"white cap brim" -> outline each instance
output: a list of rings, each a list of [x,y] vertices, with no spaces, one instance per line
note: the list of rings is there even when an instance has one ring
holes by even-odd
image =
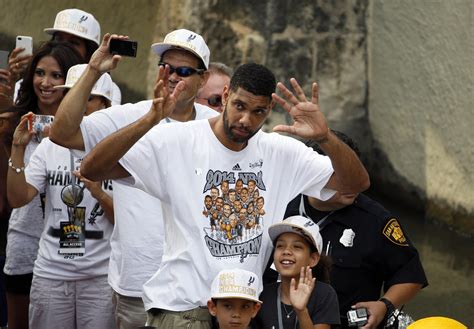
[[[112,101],[111,97],[106,95],[102,93],[96,92],[91,92],[91,95],[96,96],[101,96],[112,102]],[[55,89],[70,89],[74,86],[72,85],[58,85],[53,87]]]
[[[310,234],[305,233],[306,229],[299,225],[283,221],[278,223],[274,224],[269,227],[268,232],[273,244],[280,235],[284,233],[292,233],[297,234],[301,236],[310,242],[315,247],[319,254],[321,254],[322,245],[321,247]]]
[[[78,37],[84,39],[92,41],[99,46],[100,46],[100,42],[99,44],[95,39],[87,37],[81,34],[79,34],[69,29],[53,28],[45,28],[43,31],[48,34],[52,35],[56,32],[62,32],[70,34]]]
[[[196,52],[192,49],[182,44],[178,43],[155,43],[151,45],[152,50],[159,56],[162,56],[164,52],[165,52],[170,49],[179,49],[187,51],[193,54],[202,61],[204,65],[207,69],[205,60]]]

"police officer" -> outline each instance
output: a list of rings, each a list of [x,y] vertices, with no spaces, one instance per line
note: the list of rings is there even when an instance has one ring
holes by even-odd
[[[428,283],[417,251],[406,235],[398,220],[380,204],[363,194],[344,194],[337,192],[330,200],[322,201],[300,195],[290,202],[284,218],[297,214],[309,217],[319,224],[324,243],[324,251],[332,258],[333,264],[331,271],[331,285],[335,288],[339,300],[342,328],[347,327],[347,312],[353,307],[366,307],[369,313],[368,324],[362,328],[375,328],[382,327],[392,313],[410,300]],[[332,131],[347,144],[358,154],[357,145],[348,137],[341,133]],[[323,153],[315,143],[306,143],[319,153]],[[383,286],[384,295],[379,296]]]

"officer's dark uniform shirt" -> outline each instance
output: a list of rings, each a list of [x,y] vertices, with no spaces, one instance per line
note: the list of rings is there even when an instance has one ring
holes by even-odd
[[[380,298],[382,286],[385,292],[393,284],[408,283],[419,283],[426,287],[427,280],[417,251],[408,238],[397,220],[384,208],[380,204],[361,193],[351,205],[331,213],[323,213],[311,207],[308,203],[307,197],[304,195],[304,212],[317,223],[321,218],[328,217],[321,224],[321,233],[323,240],[323,252],[327,252],[334,262],[331,271],[331,284],[335,289],[338,296],[342,323],[346,323],[346,315],[351,306],[358,302],[367,301],[374,301]],[[301,196],[298,196],[288,204],[285,218],[302,213]]]

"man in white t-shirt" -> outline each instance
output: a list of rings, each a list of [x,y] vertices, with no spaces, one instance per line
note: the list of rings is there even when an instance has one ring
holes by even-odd
[[[109,268],[109,283],[114,291],[114,300],[116,304],[116,320],[118,328],[137,328],[146,322],[146,314],[142,299],[142,286],[159,268],[163,251],[164,234],[161,204],[159,200],[140,190],[123,184],[118,181],[114,183],[114,197],[115,225],[111,241],[112,250]],[[180,82],[184,86],[173,113],[163,119],[161,123],[205,119],[218,115],[213,109],[194,103],[197,91],[207,81],[210,52],[203,38],[194,32],[186,30],[176,30],[166,36],[164,42],[152,45],[153,50],[160,56],[160,63],[171,65],[174,71],[170,76],[170,86],[175,86]],[[82,104],[88,101],[84,94],[79,95],[73,87],[64,99],[57,112],[50,136],[53,141],[69,148],[84,150],[87,152],[106,136],[135,121],[148,112],[152,105],[152,100],[120,106],[116,106],[83,118]],[[98,62],[116,63],[118,57],[110,55],[108,51],[108,44],[110,37],[106,36],[99,50],[93,57],[87,71],[91,73],[91,68],[99,55],[103,55]],[[76,84],[88,83],[83,79]]]
[[[296,96],[279,82],[278,87],[285,99],[274,94],[276,84],[274,74],[264,66],[256,64],[244,64],[235,71],[229,86],[223,92],[224,110],[219,116],[208,120],[155,126],[162,118],[170,113],[181,89],[179,84],[170,95],[166,69],[155,89],[154,107],[138,121],[105,138],[84,159],[82,173],[90,179],[121,178],[133,176],[123,180],[161,199],[164,211],[165,249],[160,269],[144,286],[144,302],[149,314],[147,324],[162,328],[183,328],[192,324],[193,328],[210,328],[208,315],[203,309],[209,296],[212,279],[221,270],[227,268],[240,268],[252,271],[261,276],[272,249],[267,230],[268,226],[283,219],[286,203],[302,191],[324,201],[334,194],[333,190],[355,193],[366,189],[369,184],[368,174],[354,152],[341,142],[329,130],[324,116],[318,107],[318,86],[313,84],[311,101],[307,99],[295,79],[290,80]],[[259,217],[259,228],[255,228],[255,209],[246,209],[243,217],[247,216],[245,235],[239,236],[236,226],[238,216],[233,212],[226,221],[224,214],[215,216],[219,223],[215,232],[211,229],[209,220],[202,210],[204,200],[214,187],[221,188],[222,182],[227,181],[233,190],[239,183],[241,191],[252,179],[264,200],[265,214]],[[277,134],[264,133],[260,129],[277,101],[295,120],[293,126],[278,125],[274,130],[293,134],[301,138],[316,139],[329,157],[317,155],[297,140]]]

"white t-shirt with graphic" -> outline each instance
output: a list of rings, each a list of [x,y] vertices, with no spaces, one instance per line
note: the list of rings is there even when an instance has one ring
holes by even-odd
[[[155,127],[142,138],[120,161],[133,177],[123,180],[161,199],[163,207],[165,232],[165,248],[160,269],[144,286],[144,300],[146,309],[158,308],[176,311],[182,311],[205,305],[210,295],[211,282],[221,269],[240,268],[252,271],[261,277],[271,252],[271,242],[267,232],[268,226],[283,219],[286,206],[297,194],[302,193],[324,200],[333,195],[333,191],[323,189],[333,172],[329,158],[319,155],[299,141],[274,133],[268,134],[261,131],[249,140],[248,145],[240,152],[231,151],[222,145],[212,131],[208,120],[176,123]]]
[[[110,260],[108,281],[112,288],[117,292],[123,295],[133,297],[142,297],[143,284],[156,272],[160,265],[163,252],[164,230],[163,226],[161,201],[138,189],[124,184],[119,181],[114,181],[114,201],[115,223],[114,229],[111,239],[112,250]],[[86,152],[88,152],[101,140],[119,129],[137,120],[149,111],[152,104],[151,99],[134,104],[127,104],[120,106],[114,106],[94,113],[84,118],[81,124],[81,128]],[[209,118],[219,114],[207,106],[195,104],[196,112],[196,120]],[[166,123],[172,119],[163,119],[159,124]]]
[[[40,240],[38,254],[33,271],[34,275],[45,278],[69,281],[85,279],[107,274],[110,251],[110,245],[109,240],[114,227],[105,216],[104,211],[86,188],[74,178],[71,172],[71,152],[67,149],[53,143],[46,137],[35,150],[25,171],[26,181],[39,191],[44,190],[46,195],[45,212],[45,226]],[[111,181],[103,181],[103,188],[108,194],[112,193]],[[82,158],[73,157],[73,165],[75,169],[79,168]]]
[[[22,207],[13,209],[9,220],[9,224],[7,236],[6,259],[4,268],[4,272],[9,275],[17,275],[28,274],[33,272],[34,263],[37,257],[39,240],[43,231],[44,225],[43,212],[40,195],[44,191],[41,191],[27,204]],[[39,143],[33,138],[25,148],[24,163],[27,166],[32,155]]]

